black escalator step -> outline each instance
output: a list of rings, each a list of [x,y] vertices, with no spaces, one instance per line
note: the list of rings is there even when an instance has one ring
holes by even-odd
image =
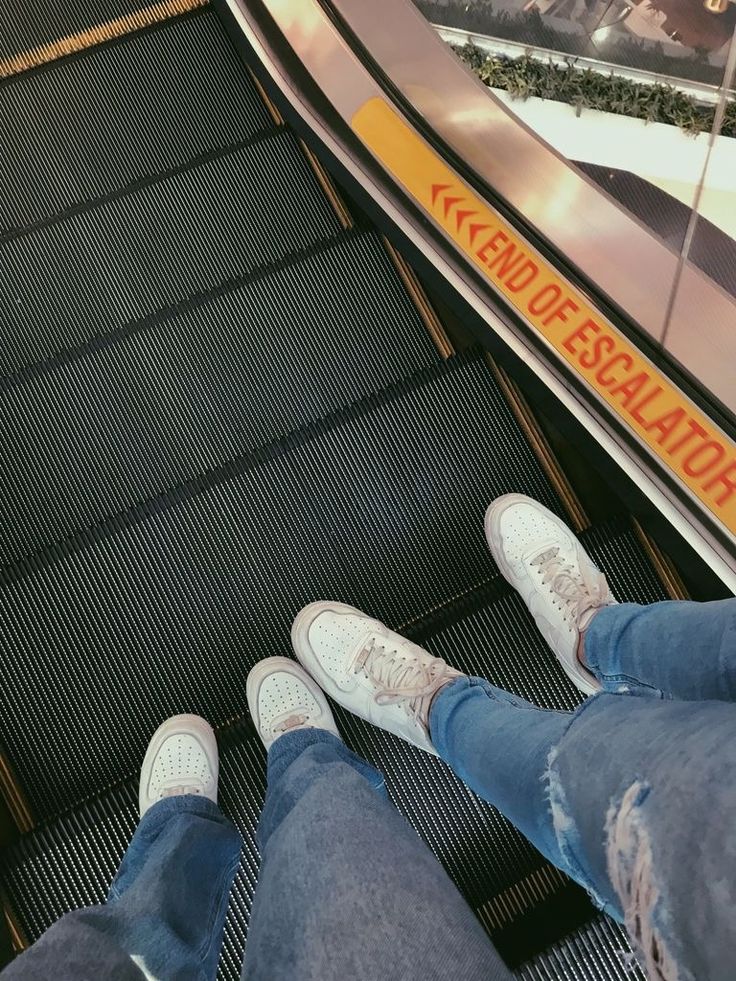
[[[232,145],[273,124],[271,118],[236,57],[220,24],[210,11],[195,16],[175,20],[160,29],[137,33],[118,44],[94,48],[83,58],[58,62],[44,71],[19,76],[0,88],[0,114],[6,151],[0,159],[0,185],[5,190],[0,203],[0,232],[55,215],[81,202],[101,198],[141,178],[174,167],[202,153]]]
[[[519,594],[499,577],[410,624],[403,631],[418,643],[425,645],[468,674],[484,676],[498,686],[545,708],[565,711],[574,709],[582,699],[542,637]],[[599,568],[605,572],[614,594],[620,601],[648,604],[669,598],[652,564],[640,544],[628,519],[614,519],[583,532],[580,540]]]
[[[570,681],[539,632],[521,597],[504,581],[503,591],[468,614],[459,616],[450,606],[444,626],[441,609],[434,615],[432,633],[426,628],[419,630],[408,629],[407,633],[417,641],[435,652],[442,651],[441,656],[468,674],[483,676],[496,685],[545,708],[564,711],[575,709],[582,698]]]
[[[141,9],[151,5],[150,0],[65,0],[64,4],[52,0],[24,0],[23,3],[5,3],[0,8],[0,59],[6,59],[58,41],[71,35],[75,35],[111,21],[137,14]]]
[[[0,318],[3,324],[0,375],[8,375],[189,297],[194,296],[339,234],[341,226],[292,134],[280,128],[271,135],[113,200],[0,244]]]
[[[629,519],[621,518],[608,521],[581,534],[580,539],[595,563],[606,575],[613,593],[620,602],[650,603],[670,599],[658,575],[637,537]]]
[[[5,438],[0,449],[0,491],[6,516],[0,541],[0,565],[12,563],[253,450],[440,359],[377,235],[344,236],[310,255],[135,332],[114,337],[110,343],[0,393],[0,417]]]
[[[493,808],[476,798],[442,763],[339,710],[340,726],[352,746],[383,769],[392,798],[440,859],[487,929],[509,964],[522,964],[517,976],[526,980],[605,981],[644,977],[630,962],[630,949],[622,928],[598,915],[582,927],[581,921],[592,917],[592,908],[580,890],[546,867],[542,858]],[[136,821],[135,780],[102,801],[83,806],[77,816],[62,819],[51,829],[32,834],[6,861],[2,881],[30,939],[38,937],[63,911],[103,899]],[[426,625],[414,637],[469,673],[480,673],[497,683],[548,707],[572,706],[578,698],[571,688],[566,699],[550,694],[549,657],[545,669],[539,667],[541,644],[531,619],[516,595],[491,586],[492,603],[459,617],[456,603],[446,606],[447,626],[437,620],[432,637]],[[238,979],[258,863],[254,837],[264,791],[264,757],[260,744],[245,727],[236,727],[222,738],[221,803],[244,837],[243,863],[234,888],[223,947],[221,978]],[[584,534],[586,547],[607,570],[621,600],[649,602],[663,597],[654,572],[626,522],[613,522]],[[524,660],[538,665],[530,680]],[[509,894],[505,903],[493,902],[502,893]]]
[[[494,944],[508,966],[516,969],[564,938],[573,935],[589,923],[595,911],[586,892],[574,882],[568,880],[516,916],[509,914],[509,919],[491,932]]]
[[[216,724],[239,715],[247,669],[260,658],[289,651],[289,627],[294,614],[305,602],[326,596],[340,597],[397,625],[413,618],[495,574],[482,533],[486,503],[498,494],[522,489],[559,511],[559,505],[482,359],[458,358],[310,428],[298,436],[227,467],[56,551],[4,586],[1,599],[0,646],[4,652],[0,690],[3,738],[39,817],[59,811],[88,793],[135,772],[146,736],[163,717],[182,711],[200,712]],[[132,716],[140,718],[140,729],[123,723]],[[166,411],[163,405],[151,405],[151,413]]]
[[[138,787],[132,780],[125,784],[63,816],[57,821],[39,828],[5,851],[0,862],[0,878],[26,938],[33,943],[63,914],[74,909],[104,901],[118,865],[135,829],[138,818]]]
[[[595,919],[524,964],[516,975],[519,981],[598,981],[646,981],[645,974],[634,959],[625,930],[615,922],[598,914]]]

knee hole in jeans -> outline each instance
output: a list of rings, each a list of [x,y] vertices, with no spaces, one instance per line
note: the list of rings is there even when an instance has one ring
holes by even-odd
[[[649,786],[637,780],[626,791],[619,805],[609,808],[606,824],[607,848],[607,861],[610,880],[620,900],[628,931],[651,981],[682,981],[677,964],[657,928],[655,920],[655,909],[660,898],[654,875],[651,840],[641,812],[641,805],[649,792]]]

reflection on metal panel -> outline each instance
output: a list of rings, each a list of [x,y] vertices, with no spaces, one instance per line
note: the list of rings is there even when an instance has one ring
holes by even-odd
[[[678,252],[683,248],[691,209],[680,200],[641,177],[627,171],[595,164],[577,162],[577,166],[653,231],[663,241]],[[690,261],[730,295],[736,296],[736,241],[707,219],[701,218],[696,225],[690,248]]]
[[[538,253],[520,239],[506,222],[469,190],[383,99],[375,98],[366,102],[352,120],[354,129],[379,160],[451,238],[537,332],[617,414],[627,427],[653,451],[676,478],[686,485],[728,530],[736,535],[736,444],[714,425],[606,319]]]
[[[411,4],[385,0],[332,0],[338,10],[394,84],[431,127],[489,185],[654,339],[661,340],[678,270],[678,255],[523,125],[448,51],[419,12]],[[699,311],[696,347],[703,345],[719,351],[718,358],[703,359],[679,346],[671,351],[690,372],[697,364],[702,385],[736,412],[736,390],[731,372],[724,371],[724,342],[736,357],[736,302],[698,270],[690,267],[685,275],[692,305]],[[671,308],[671,336],[686,337],[692,322],[678,323],[686,308],[678,304]]]

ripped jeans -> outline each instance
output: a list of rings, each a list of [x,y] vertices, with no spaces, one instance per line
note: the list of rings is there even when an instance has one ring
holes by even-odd
[[[461,678],[439,692],[429,718],[432,738],[440,755],[480,796],[497,806],[547,858],[586,888],[600,908],[626,924],[650,978],[665,981],[732,981],[736,956],[736,710],[736,599],[707,603],[671,602],[642,607],[627,603],[603,609],[594,618],[586,634],[586,661],[604,688],[572,714],[542,710],[480,679]]]

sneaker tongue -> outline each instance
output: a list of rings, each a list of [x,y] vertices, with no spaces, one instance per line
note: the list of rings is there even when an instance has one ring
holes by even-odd
[[[201,783],[197,782],[193,783],[180,783],[174,785],[165,787],[161,792],[161,798],[177,796],[183,796],[198,792],[202,793]]]
[[[291,721],[293,718],[302,716],[304,717],[308,717],[309,711],[305,705],[300,705],[290,708],[279,715],[274,717],[271,723],[272,729]]]
[[[349,672],[354,670],[359,659],[363,657],[366,651],[370,654],[373,648],[385,647],[387,638],[373,627],[364,633],[355,644],[355,648],[348,664],[347,670]]]
[[[554,540],[550,540],[542,543],[535,541],[530,549],[526,552],[522,554],[522,559],[526,562],[530,562],[538,558],[548,552],[555,549],[559,549],[559,542]]]

